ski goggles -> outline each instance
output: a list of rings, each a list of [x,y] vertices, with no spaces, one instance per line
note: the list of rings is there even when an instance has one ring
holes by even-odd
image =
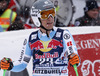
[[[48,19],[50,17],[48,16],[53,16],[54,18],[55,14],[55,9],[54,8],[50,10],[45,10],[47,11],[44,10],[40,12],[41,16],[41,19]]]

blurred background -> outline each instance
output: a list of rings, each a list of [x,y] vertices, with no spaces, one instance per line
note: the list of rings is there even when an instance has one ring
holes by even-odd
[[[59,6],[59,9],[57,11],[57,16],[59,20],[59,22],[63,23],[63,25],[58,25],[61,26],[67,26],[70,24],[68,23],[74,24],[75,19],[76,19],[84,15],[84,10],[83,9],[85,6],[85,1],[88,1],[86,0],[50,0],[54,3],[55,7]],[[25,8],[26,7],[31,7],[32,3],[36,0],[19,0],[20,6]],[[97,0],[98,5],[100,6],[100,0]]]
[[[7,31],[17,30],[24,29],[29,29],[36,28],[36,26],[35,26],[33,21],[31,20],[30,13],[30,9],[33,3],[34,2],[37,0],[1,0],[0,3],[0,32]],[[95,0],[57,0],[51,0],[53,3],[56,9],[56,14],[57,14],[55,19],[56,25],[54,26],[59,27],[72,27],[77,26],[76,24],[83,23],[78,21],[75,23],[75,21],[76,19],[81,17],[84,16],[85,12],[84,8],[89,8],[89,6],[93,9],[96,7],[99,7],[95,9],[97,9],[97,11],[92,10],[94,11],[94,14],[92,15],[97,16],[99,16],[95,19],[91,19],[84,21],[85,23],[88,22],[86,23],[90,22],[89,25],[90,26],[99,26],[100,24],[100,0],[97,0],[96,1],[97,1],[97,4],[95,4],[95,2],[93,2],[93,6],[92,3],[92,2],[89,4],[91,5],[87,4],[86,5],[86,1],[95,1]],[[4,15],[4,13],[8,13],[9,17],[7,21],[6,18],[2,18],[2,15]],[[5,2],[7,3],[6,6],[1,5],[5,3]],[[6,10],[7,8],[7,12]],[[6,20],[3,20],[4,19]],[[3,22],[4,21],[6,22]]]

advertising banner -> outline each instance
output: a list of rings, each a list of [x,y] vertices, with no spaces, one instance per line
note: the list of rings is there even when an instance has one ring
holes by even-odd
[[[78,72],[79,76],[100,76],[100,33],[90,33],[92,34],[87,34],[73,35],[74,41],[75,39],[76,46],[78,50],[79,55],[81,60],[81,63],[79,67],[78,68]],[[75,76],[75,72],[73,68],[74,67],[70,67],[69,65],[69,76]]]

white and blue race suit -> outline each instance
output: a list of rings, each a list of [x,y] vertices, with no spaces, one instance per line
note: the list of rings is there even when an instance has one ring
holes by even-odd
[[[10,71],[18,72],[24,70],[29,62],[31,57],[33,57],[33,71],[32,76],[68,76],[68,57],[69,53],[74,53],[78,54],[76,46],[72,36],[68,30],[63,30],[59,28],[53,27],[54,30],[51,31],[49,35],[49,37],[47,37],[47,35],[43,33],[39,30],[31,33],[27,42],[25,39],[23,46],[26,48],[23,50],[22,51],[21,58],[17,61],[14,62],[14,66],[12,70]]]

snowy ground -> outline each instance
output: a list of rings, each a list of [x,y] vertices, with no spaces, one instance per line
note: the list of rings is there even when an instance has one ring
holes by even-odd
[[[12,59],[14,61],[19,59],[17,58],[19,58],[22,47],[23,42],[25,38],[27,38],[29,34],[33,31],[38,30],[36,29],[32,29],[28,30],[22,30],[18,31],[6,32],[1,32],[0,35],[0,60],[4,57],[8,57]],[[68,29],[73,35],[78,34],[91,33],[100,32],[100,27],[98,26],[96,27],[67,27],[62,29]],[[32,71],[32,67],[31,63],[33,62],[29,61],[31,62],[29,63],[27,68],[30,75],[28,76],[33,76],[31,75]],[[3,72],[1,69],[0,74],[0,76],[3,76]]]

